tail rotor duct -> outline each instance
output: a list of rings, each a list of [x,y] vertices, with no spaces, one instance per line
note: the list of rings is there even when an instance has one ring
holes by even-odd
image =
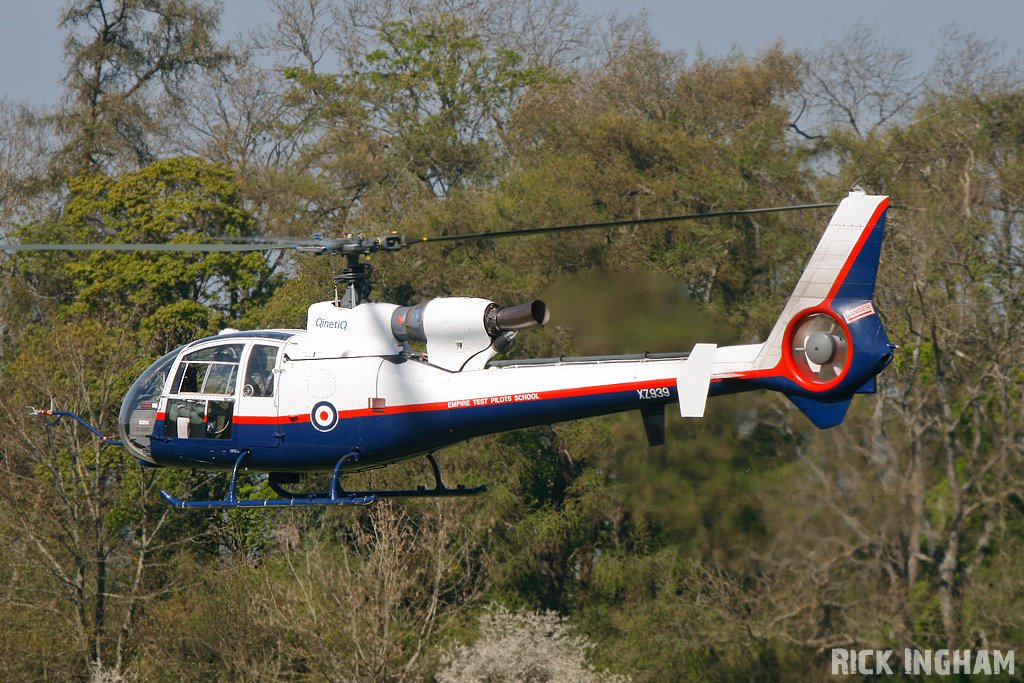
[[[805,380],[818,384],[829,383],[839,377],[845,369],[849,359],[849,343],[845,329],[831,315],[821,312],[807,314],[798,321],[793,330],[791,344],[791,355],[799,372]]]

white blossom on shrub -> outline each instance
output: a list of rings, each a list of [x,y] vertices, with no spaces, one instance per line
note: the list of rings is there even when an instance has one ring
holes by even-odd
[[[501,605],[491,604],[480,618],[480,636],[472,645],[457,645],[443,654],[442,669],[436,677],[439,683],[627,683],[629,677],[597,671],[585,659],[595,646],[585,638],[572,634],[569,625],[556,612],[512,612]]]
[[[90,667],[90,674],[89,683],[128,683],[133,679],[113,669],[107,669],[94,661]]]

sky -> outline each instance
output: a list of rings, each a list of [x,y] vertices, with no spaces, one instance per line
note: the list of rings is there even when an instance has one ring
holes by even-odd
[[[870,27],[885,41],[910,51],[922,67],[929,65],[941,48],[944,29],[954,26],[962,32],[995,41],[1009,56],[1024,50],[1024,0],[857,0],[848,3],[831,0],[687,0],[577,0],[582,11],[604,14],[618,10],[623,16],[646,11],[653,32],[664,49],[694,54],[700,49],[710,55],[723,55],[735,48],[752,55],[781,38],[789,49],[818,50],[858,24]],[[0,99],[37,106],[56,103],[60,96],[62,34],[56,23],[66,0],[0,0]],[[226,38],[275,19],[265,0],[225,0],[221,29]]]

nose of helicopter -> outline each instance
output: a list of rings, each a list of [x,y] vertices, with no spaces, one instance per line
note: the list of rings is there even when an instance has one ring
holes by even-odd
[[[170,369],[181,350],[181,347],[167,354],[158,360],[139,376],[125,395],[119,412],[118,427],[122,442],[132,455],[144,463],[156,464],[150,453],[150,441],[156,422],[158,404]]]

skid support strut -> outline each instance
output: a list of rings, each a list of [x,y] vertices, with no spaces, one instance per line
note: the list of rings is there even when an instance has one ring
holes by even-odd
[[[164,491],[160,492],[164,499],[173,506],[185,509],[229,508],[246,507],[302,507],[336,505],[366,505],[377,500],[376,496],[371,493],[365,495],[346,493],[339,483],[340,472],[344,464],[357,459],[357,453],[351,452],[340,458],[333,471],[331,483],[331,491],[326,493],[296,494],[285,492],[277,485],[271,482],[271,487],[283,498],[277,499],[265,499],[239,500],[236,494],[237,475],[250,453],[246,451],[239,455],[234,464],[230,480],[228,494],[224,500],[214,501],[185,501],[177,498]]]
[[[468,488],[464,485],[460,484],[454,488],[448,488],[443,482],[439,466],[433,454],[428,454],[426,457],[430,463],[435,480],[435,486],[431,489],[422,486],[409,490],[386,490],[370,491],[348,492],[348,495],[360,496],[371,494],[375,495],[379,498],[400,498],[433,497],[464,496],[475,495],[486,491],[486,485]]]
[[[337,476],[338,466],[335,470],[335,476],[332,476],[332,488],[330,492],[324,493],[295,493],[286,489],[276,482],[270,480],[269,484],[274,491],[283,498],[293,499],[305,496],[315,498],[332,496],[363,498],[373,497],[374,499],[461,496],[475,495],[486,491],[486,485],[469,488],[461,484],[453,488],[447,487],[443,482],[439,466],[434,455],[429,453],[426,457],[430,463],[435,480],[435,486],[429,489],[424,486],[420,486],[415,489],[399,490],[383,490],[347,491],[343,489]]]

